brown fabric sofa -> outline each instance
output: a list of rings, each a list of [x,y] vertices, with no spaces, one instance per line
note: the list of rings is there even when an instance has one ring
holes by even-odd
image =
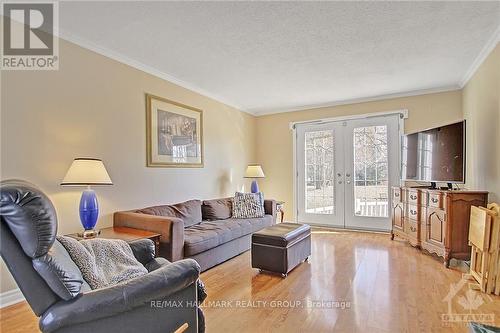
[[[175,261],[185,258],[193,258],[200,264],[202,271],[206,270],[237,255],[250,249],[252,233],[274,224],[276,219],[276,202],[272,200],[265,200],[264,204],[265,216],[260,218],[237,219],[232,217],[232,198],[225,198],[204,201],[193,200],[173,205],[154,206],[136,210],[118,212],[114,213],[114,226],[128,227],[152,231],[161,234],[159,255],[171,261]]]

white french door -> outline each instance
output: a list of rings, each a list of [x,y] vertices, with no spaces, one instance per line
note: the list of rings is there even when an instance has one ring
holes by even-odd
[[[343,164],[344,135],[342,125],[338,123],[330,123],[317,125],[302,125],[297,128],[297,147],[301,147],[298,151],[298,160],[301,161],[297,168],[298,172],[297,196],[298,200],[298,221],[311,221],[318,224],[329,225],[342,228],[344,224],[344,191],[343,186],[337,186],[337,182],[341,182],[344,173]]]
[[[298,124],[296,134],[296,159],[297,218],[298,222],[345,228],[372,230],[391,230],[389,201],[390,186],[399,185],[399,148],[400,142],[398,113],[390,115],[323,123]]]

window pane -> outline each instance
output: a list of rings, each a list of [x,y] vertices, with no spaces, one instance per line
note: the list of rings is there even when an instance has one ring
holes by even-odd
[[[334,214],[334,148],[333,131],[313,131],[305,133],[306,175],[306,185],[305,194],[306,200],[305,204],[307,213],[320,214]]]
[[[354,163],[355,181],[354,185],[355,216],[388,217],[388,169],[387,126],[370,126],[368,127],[360,127],[354,129]]]

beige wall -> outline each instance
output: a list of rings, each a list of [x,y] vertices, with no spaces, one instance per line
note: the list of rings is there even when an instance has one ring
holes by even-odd
[[[461,90],[448,92],[408,97],[322,108],[257,117],[257,142],[256,146],[258,161],[262,164],[266,177],[259,182],[261,189],[267,197],[272,197],[286,202],[286,219],[293,219],[293,168],[293,147],[292,132],[289,127],[290,122],[369,113],[405,109],[409,110],[409,117],[405,122],[405,132],[411,132],[436,126],[456,121],[463,119]]]
[[[60,46],[60,69],[56,71],[22,71],[1,72],[1,179],[20,178],[28,180],[40,186],[54,202],[59,217],[59,234],[81,230],[78,214],[78,206],[81,189],[58,186],[74,157],[81,156],[103,158],[114,183],[112,187],[96,187],[101,210],[98,227],[112,226],[112,212],[163,203],[172,203],[194,198],[211,198],[229,195],[246,183],[243,177],[246,164],[255,160],[255,118],[218,102],[62,40]],[[204,120],[205,167],[201,169],[146,168],[145,99],[146,92],[202,109]],[[16,287],[2,261],[0,293]]]
[[[289,127],[290,122],[401,109],[409,109],[409,117],[405,124],[405,132],[411,132],[459,120],[465,116],[468,121],[468,157],[467,174],[469,187],[486,189],[492,192],[492,198],[499,201],[500,151],[499,81],[500,65],[499,46],[487,59],[462,91],[440,93],[276,114],[255,118],[218,102],[62,40],[60,46],[60,70],[51,72],[1,72],[1,179],[20,178],[34,182],[49,194],[57,209],[60,234],[79,231],[78,204],[81,191],[77,188],[63,188],[58,185],[75,156],[95,156],[103,159],[114,182],[112,187],[96,188],[101,206],[100,228],[111,225],[113,211],[162,203],[176,202],[192,198],[208,198],[229,195],[246,184],[242,177],[246,164],[255,161],[262,164],[267,177],[259,182],[266,196],[286,201],[287,218],[291,220],[293,191],[292,133]],[[205,167],[201,169],[146,168],[145,97],[146,92],[187,104],[204,110]],[[16,287],[2,261],[0,267],[0,293]]]
[[[489,55],[463,89],[463,110],[467,123],[467,187],[487,190],[490,191],[489,201],[500,202],[500,47],[498,43],[496,47]]]

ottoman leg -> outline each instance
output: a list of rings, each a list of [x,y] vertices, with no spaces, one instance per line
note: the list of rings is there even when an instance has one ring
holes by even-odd
[[[288,277],[287,276],[287,273],[283,273],[280,275],[284,278]]]

